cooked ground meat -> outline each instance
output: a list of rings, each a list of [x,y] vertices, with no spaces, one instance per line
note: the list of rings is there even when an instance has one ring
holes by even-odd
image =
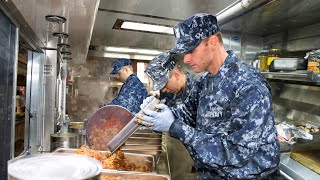
[[[105,169],[111,169],[125,171],[134,171],[145,172],[149,172],[151,171],[148,167],[144,166],[139,166],[133,163],[129,163],[124,154],[120,149],[110,156],[110,154],[95,150],[91,149],[86,145],[84,144],[77,150],[74,152],[77,154],[87,155],[88,156],[96,159],[100,161]]]

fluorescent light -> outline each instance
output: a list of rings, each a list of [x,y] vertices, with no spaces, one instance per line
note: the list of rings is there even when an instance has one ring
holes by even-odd
[[[119,58],[133,59],[140,60],[149,60],[149,61],[153,59],[154,57],[155,59],[155,56],[149,55],[141,55],[133,54],[119,53],[115,53],[101,52],[97,52],[89,51],[88,55],[90,56],[99,57],[117,58]]]
[[[150,49],[137,49],[133,48],[117,47],[105,47],[105,51],[113,52],[128,53],[147,54],[145,55],[157,55],[162,53],[162,51]]]
[[[172,35],[173,33],[173,27],[171,27],[160,25],[153,24],[143,23],[136,22],[124,21],[121,26],[122,29],[135,30],[151,32],[161,33],[170,34]]]

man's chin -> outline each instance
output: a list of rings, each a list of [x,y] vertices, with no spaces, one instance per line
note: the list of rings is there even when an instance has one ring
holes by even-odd
[[[192,68],[192,69],[195,73],[199,73],[204,72],[196,68]]]

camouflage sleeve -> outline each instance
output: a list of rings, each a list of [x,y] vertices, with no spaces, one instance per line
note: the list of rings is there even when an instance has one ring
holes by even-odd
[[[274,134],[270,133],[266,133],[266,131],[271,131],[269,127],[275,125],[269,119],[271,111],[271,97],[269,91],[265,91],[268,89],[261,86],[259,87],[254,85],[241,88],[241,89],[232,101],[231,106],[231,118],[226,120],[231,122],[234,130],[230,132],[216,133],[207,134],[199,129],[192,127],[186,123],[181,121],[175,121],[170,128],[169,132],[171,136],[175,137],[181,141],[193,151],[189,153],[196,159],[197,159],[208,167],[213,167],[218,168],[222,166],[241,166],[254,156],[255,156],[260,145],[264,143],[262,139],[264,139],[272,141]]]
[[[113,99],[109,104],[110,106],[111,104],[118,105],[122,105],[123,99],[124,99],[123,96],[124,92],[125,94],[125,89],[127,88],[123,88],[123,90],[119,92],[118,96]]]
[[[128,109],[131,113],[135,114],[139,112],[140,110],[140,105],[147,96],[148,93],[143,83],[139,80],[137,76],[133,74],[129,78],[123,85],[117,97],[115,99],[114,98],[110,104],[114,104],[122,106]]]
[[[198,97],[202,88],[202,82],[203,82],[201,78],[203,78],[204,77],[200,77],[194,84],[194,85],[185,100],[184,103],[177,104],[174,106],[170,107],[171,111],[172,111],[174,116],[177,121],[181,121],[190,126],[195,127],[195,122],[194,120],[196,119],[198,102]]]

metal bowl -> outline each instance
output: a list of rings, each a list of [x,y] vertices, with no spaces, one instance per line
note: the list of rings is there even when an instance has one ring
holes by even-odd
[[[58,153],[60,154],[46,153],[44,154],[39,154],[20,157],[8,161],[8,172],[10,179],[98,179],[100,175],[102,169],[102,165],[99,161],[89,157],[81,155],[76,154]]]
[[[107,143],[116,135],[126,126],[133,117],[133,115],[126,109],[120,106],[114,105],[109,105],[104,107],[103,107],[96,111],[88,120],[86,128],[86,142],[89,147],[98,150],[108,150]]]

